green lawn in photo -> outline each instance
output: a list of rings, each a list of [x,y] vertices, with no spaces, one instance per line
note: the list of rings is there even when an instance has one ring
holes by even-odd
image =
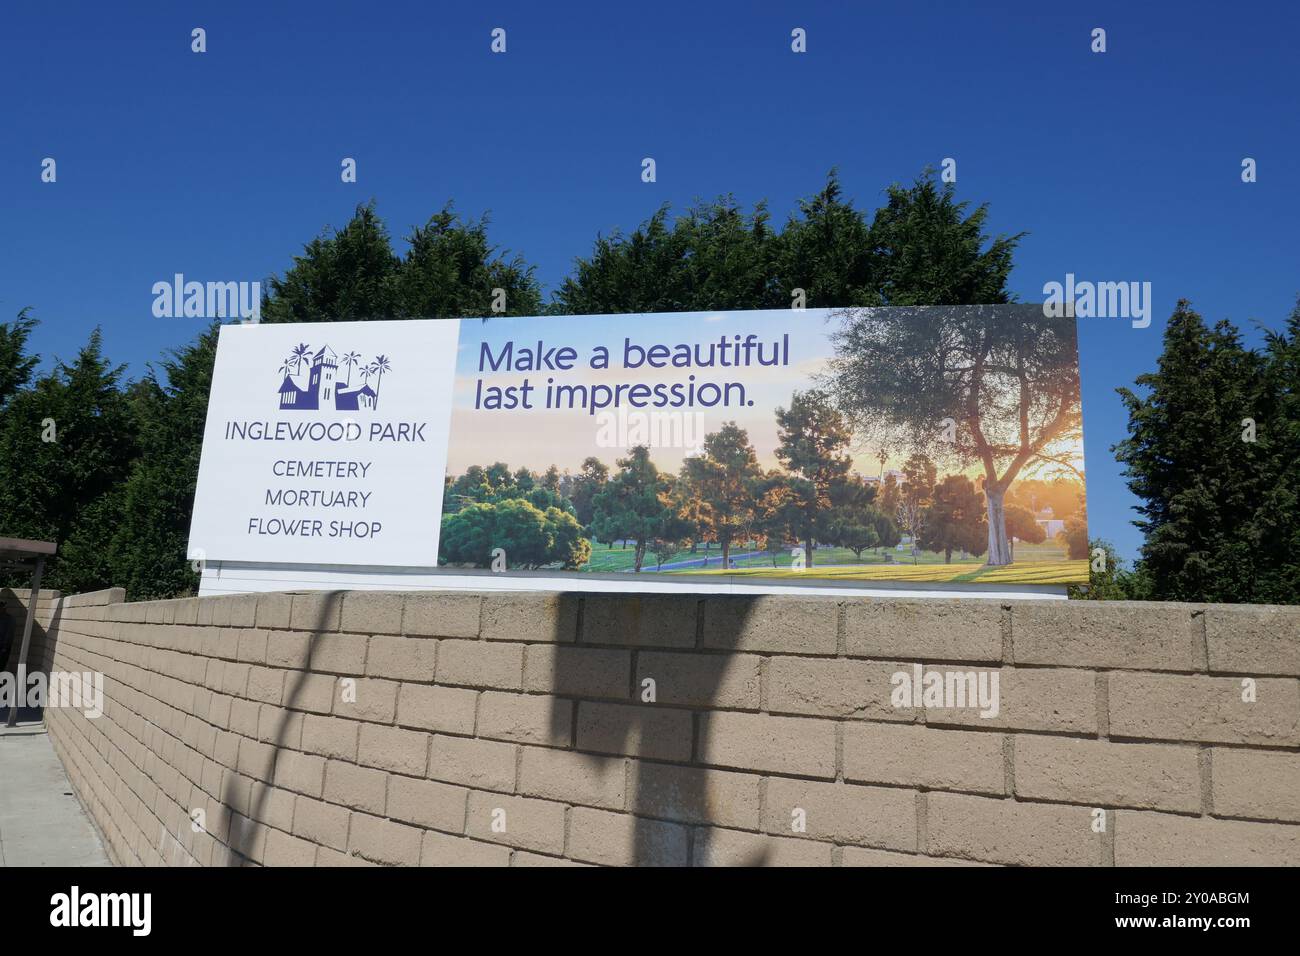
[[[794,545],[775,554],[756,552],[752,543],[734,546],[731,553],[735,568],[728,570],[721,568],[721,552],[718,548],[680,549],[662,563],[669,565],[708,559],[708,568],[695,566],[659,569],[655,556],[647,552],[641,572],[680,575],[710,575],[731,574],[779,577],[809,576],[846,579],[936,582],[1027,583],[1060,584],[1087,583],[1087,560],[1069,561],[1060,543],[1050,539],[1040,544],[1016,543],[1013,565],[988,569],[982,557],[961,558],[955,554],[951,564],[945,564],[943,554],[923,551],[914,558],[910,552],[890,549],[864,552],[859,560],[848,548],[817,548],[814,555],[815,563],[812,569],[792,570]],[[596,543],[585,571],[596,573],[631,573],[635,562],[635,548],[616,545],[611,549]]]

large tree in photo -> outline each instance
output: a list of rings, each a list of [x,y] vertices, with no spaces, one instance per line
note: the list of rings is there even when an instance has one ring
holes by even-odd
[[[824,376],[825,384],[853,424],[855,435],[887,446],[907,448],[963,469],[972,466],[982,467],[988,526],[988,565],[1011,563],[1003,499],[1012,482],[1033,462],[1072,468],[1067,447],[1082,434],[1074,318],[1047,316],[1038,304],[849,310],[835,314],[843,324],[831,334],[836,351]]]
[[[677,505],[672,499],[673,483],[670,476],[660,471],[651,460],[648,446],[634,446],[626,457],[617,461],[620,470],[609,479],[593,500],[592,530],[598,540],[608,542],[621,538],[632,539],[635,549],[634,572],[641,572],[648,544],[656,540],[679,541],[691,534],[691,524],[679,516]]]
[[[682,480],[707,511],[710,528],[722,550],[722,568],[728,569],[732,544],[751,533],[755,514],[757,487],[762,471],[746,431],[730,421],[719,430],[705,436],[702,455],[686,458],[682,467]]]
[[[911,537],[911,549],[914,555],[919,550],[918,539],[925,522],[926,514],[937,478],[937,470],[932,460],[923,454],[913,453],[903,466],[904,479],[902,484],[896,513],[900,527]]]
[[[796,523],[799,537],[805,542],[806,567],[813,567],[815,545],[820,533],[826,529],[825,519],[834,502],[835,493],[848,477],[852,463],[847,451],[852,435],[843,416],[824,393],[817,391],[795,392],[788,408],[778,408],[776,412],[779,442],[775,456],[792,475],[788,488],[788,505],[798,516]]]
[[[920,539],[921,548],[945,554],[945,563],[951,563],[952,551],[959,549],[978,556],[984,550],[988,538],[985,518],[979,494],[970,479],[962,475],[949,475],[932,490],[932,502]]]
[[[557,563],[566,570],[578,570],[590,558],[590,545],[573,515],[554,507],[539,508],[523,498],[510,498],[494,502],[474,503],[443,517],[440,545],[442,559],[453,564],[463,564],[481,568],[491,566],[498,555],[508,569],[533,569]]]
[[[825,517],[821,534],[824,540],[831,544],[849,549],[860,562],[864,550],[881,546],[892,547],[898,543],[899,535],[895,522],[878,508],[876,489],[868,486],[860,475],[852,472],[836,482],[831,489],[831,506]]]

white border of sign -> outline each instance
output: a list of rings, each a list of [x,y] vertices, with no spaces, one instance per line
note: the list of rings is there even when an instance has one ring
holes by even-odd
[[[870,585],[832,583],[824,579],[803,584],[760,583],[738,576],[715,576],[707,582],[646,577],[631,581],[628,575],[549,575],[543,572],[457,572],[416,568],[383,568],[276,565],[235,562],[213,562],[204,567],[199,596],[259,592],[333,590],[444,590],[489,592],[530,591],[589,593],[639,593],[828,595],[846,597],[933,598],[990,600],[1029,599],[1065,600],[1066,588],[1054,585],[989,585],[982,589],[962,586],[875,582]]]

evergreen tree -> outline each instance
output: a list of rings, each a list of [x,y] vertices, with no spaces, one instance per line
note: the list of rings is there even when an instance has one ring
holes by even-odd
[[[823,189],[813,196],[799,202],[798,213],[790,217],[777,242],[778,285],[782,300],[774,305],[790,307],[793,289],[800,288],[806,292],[806,307],[838,307],[881,304],[870,228],[862,214],[843,198],[838,173],[832,170]]]
[[[502,315],[538,315],[542,310],[540,288],[533,275],[535,269],[518,256],[508,260],[497,256],[488,238],[486,216],[474,221],[462,221],[449,204],[423,226],[415,228],[406,238],[409,250],[394,272],[392,283],[399,317],[424,318],[454,318],[492,315],[497,289],[501,290]]]
[[[826,529],[826,514],[833,505],[832,492],[849,474],[851,460],[847,453],[852,434],[844,418],[823,392],[794,392],[789,408],[778,408],[776,412],[779,442],[775,457],[795,476],[789,485],[790,505],[799,515],[799,536],[806,544],[806,567],[812,567],[815,542]]]
[[[38,362],[37,356],[27,354],[27,343],[37,321],[29,316],[30,310],[23,308],[12,322],[0,323],[0,412],[12,397],[29,384]]]
[[[604,488],[609,476],[609,467],[594,456],[589,456],[583,461],[580,472],[574,479],[571,499],[579,522],[584,526],[590,527],[594,514],[593,500]]]
[[[46,566],[48,587],[73,592],[101,588],[114,584],[105,557],[116,514],[108,502],[128,472],[138,450],[131,406],[120,386],[123,368],[112,366],[102,353],[102,334],[97,328],[72,363],[59,362],[31,388],[16,392],[6,404],[0,424],[0,509],[7,535],[56,542],[61,552]]]
[[[1258,528],[1255,569],[1256,600],[1274,603],[1300,603],[1300,383],[1300,305],[1300,301],[1290,314],[1284,331],[1268,333],[1265,353],[1264,394],[1256,436],[1268,479],[1258,504],[1256,524]]]
[[[933,489],[932,500],[920,537],[920,547],[928,551],[942,552],[946,563],[951,563],[952,551],[960,549],[977,556],[983,553],[987,545],[987,526],[981,496],[970,479],[963,475],[949,475]]]
[[[261,309],[264,322],[338,321],[407,318],[446,318],[492,315],[498,289],[502,289],[504,315],[538,314],[542,309],[540,290],[530,267],[519,257],[507,259],[497,255],[487,236],[487,218],[465,222],[447,206],[405,237],[409,247],[404,258],[394,253],[388,231],[372,203],[359,206],[345,228],[313,238],[283,277],[272,277]]]
[[[199,577],[186,554],[219,327],[212,326],[189,345],[174,351],[160,362],[162,375],[151,365],[136,402],[140,451],[121,490],[117,525],[110,544],[109,555],[115,583],[125,588],[132,599],[154,599],[194,592]],[[203,542],[193,542],[201,550]]]
[[[322,234],[308,243],[283,277],[272,277],[261,309],[263,322],[311,322],[383,319],[397,317],[397,297],[394,285],[399,261],[392,249],[387,229],[378,216],[373,203],[358,206],[350,222],[332,235]]]
[[[762,203],[748,216],[728,196],[711,203],[695,205],[670,225],[668,207],[662,207],[632,233],[598,237],[590,257],[576,259],[573,275],[566,279],[556,294],[553,311],[559,314],[593,314],[763,308],[789,304],[788,293],[783,300],[773,281],[774,236]]]
[[[1157,370],[1135,380],[1144,393],[1118,389],[1129,415],[1129,437],[1113,447],[1134,492],[1142,501],[1135,524],[1145,533],[1139,569],[1156,599],[1192,601],[1296,602],[1296,543],[1300,523],[1295,506],[1295,468],[1300,446],[1295,402],[1297,318],[1293,315],[1286,332],[1273,335],[1264,354],[1245,348],[1237,329],[1225,320],[1210,329],[1186,301],[1180,301],[1169,321]]]
[[[869,548],[877,548],[891,535],[888,520],[874,505],[875,489],[868,487],[860,475],[850,474],[836,482],[831,493],[832,504],[825,517],[823,537],[827,542],[853,551],[856,559],[861,560],[862,552]]]
[[[1101,550],[1103,554],[1102,562],[1090,561],[1090,571],[1089,584],[1085,587],[1070,585],[1068,591],[1070,599],[1107,600],[1151,600],[1150,582],[1139,569],[1127,569],[1111,544],[1103,539],[1092,539],[1088,545],[1091,554]]]
[[[682,465],[682,479],[690,488],[689,499],[700,502],[707,512],[709,527],[722,549],[722,568],[729,568],[730,551],[733,544],[744,539],[752,529],[755,507],[755,484],[762,475],[754,449],[745,430],[730,421],[718,431],[705,436],[702,455],[687,458]]]
[[[937,184],[933,171],[927,168],[911,187],[890,186],[887,204],[876,213],[870,228],[873,286],[878,304],[897,306],[926,305],[997,304],[1011,301],[1006,285],[1016,245],[1025,234],[985,236],[989,207],[984,203],[968,214],[969,203],[955,201],[955,184]]]
[[[657,539],[679,542],[690,534],[690,524],[679,517],[671,497],[673,484],[668,476],[660,472],[651,460],[647,446],[634,446],[626,457],[617,461],[620,471],[611,477],[603,489],[593,499],[593,532],[598,540],[609,542],[621,538],[631,539],[635,545],[634,572],[641,571],[648,545]]]

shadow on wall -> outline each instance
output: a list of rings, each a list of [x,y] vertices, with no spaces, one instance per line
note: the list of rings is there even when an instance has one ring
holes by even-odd
[[[624,862],[637,866],[675,866],[713,862],[708,844],[712,826],[726,826],[726,796],[711,784],[703,759],[710,721],[723,683],[744,685],[758,707],[758,673],[745,674],[735,653],[755,606],[752,599],[709,597],[707,620],[705,599],[682,595],[562,595],[555,619],[551,725],[552,737],[570,733],[569,745],[597,772],[615,772],[632,757],[627,812],[635,816],[632,858]],[[766,849],[727,862],[743,866],[762,866],[768,861]],[[629,673],[626,656],[630,655],[630,681],[623,695],[610,683],[616,675]],[[576,619],[575,635],[567,626]]]
[[[53,662],[63,602],[56,592],[41,590],[41,595],[47,595],[53,606],[47,611],[41,608],[39,596],[33,623],[27,662],[27,674],[42,672],[48,678]],[[10,588],[0,588],[1,614],[9,619],[12,638],[7,653],[0,653],[0,672],[16,674],[21,648],[28,598],[20,595]],[[42,708],[20,707],[18,720],[24,722],[43,719]],[[0,708],[0,726],[7,720],[9,711],[8,705]],[[45,613],[49,614],[49,622],[42,624]]]
[[[226,859],[228,866],[239,866],[244,864],[234,853],[249,855],[260,827],[259,822],[265,819],[267,798],[273,787],[228,771],[224,775],[221,802],[230,812]],[[311,651],[322,634],[338,629],[329,625],[339,621],[343,591],[324,591],[312,596],[319,598],[311,626],[300,628],[310,634],[308,659],[303,661],[286,688],[280,718],[270,744],[271,752],[267,760],[269,768],[274,768],[281,752],[285,749],[292,720],[312,675],[309,665]]]
[[[710,857],[707,844],[711,826],[727,826],[725,796],[710,786],[701,753],[722,682],[743,684],[758,708],[758,675],[738,673],[736,649],[754,608],[752,599],[711,597],[706,634],[705,601],[690,596],[584,595],[558,594],[551,633],[530,639],[530,647],[554,649],[548,693],[552,736],[598,773],[616,773],[633,758],[626,811],[635,819],[632,855],[625,863],[640,866],[697,864]],[[272,789],[239,773],[226,772],[221,801],[230,812],[226,865],[239,866],[249,856]],[[293,718],[313,672],[305,660],[285,689],[283,709],[267,758],[272,766],[287,746]],[[294,621],[293,630],[308,631],[312,647],[321,635],[336,631],[344,592],[319,592],[311,622]],[[727,862],[758,867],[768,862],[766,850]]]

